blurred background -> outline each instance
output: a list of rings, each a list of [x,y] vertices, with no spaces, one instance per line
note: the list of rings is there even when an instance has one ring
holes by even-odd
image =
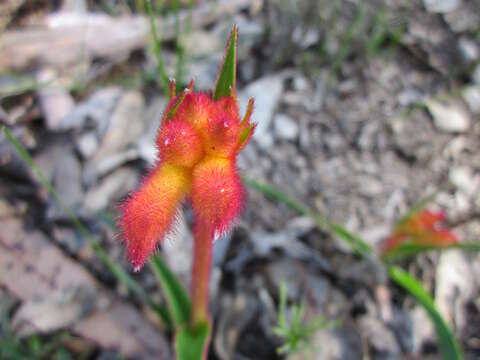
[[[196,90],[212,89],[232,24],[239,25],[238,93],[243,114],[249,96],[256,98],[253,119],[258,125],[253,140],[238,158],[238,166],[246,177],[270,184],[305,207],[322,214],[360,236],[375,249],[388,236],[395,222],[420,200],[435,193],[427,207],[447,212],[448,225],[460,239],[480,239],[480,6],[479,0],[368,1],[354,0],[238,0],[152,1],[154,23],[163,46],[154,47],[147,8],[142,0],[9,0],[0,2],[0,121],[32,156],[34,162],[58,193],[56,199],[6,138],[0,134],[0,359],[172,359],[171,335],[152,310],[114,276],[91,243],[99,244],[105,255],[126,270],[153,301],[164,302],[156,280],[148,267],[135,274],[128,263],[116,228],[117,204],[136,186],[155,159],[154,137],[167,99],[162,82],[157,55],[161,52],[167,76],[176,78],[180,88],[194,78]],[[209,359],[438,359],[440,355],[433,325],[424,309],[398,287],[390,283],[384,267],[374,260],[355,255],[346,243],[285,204],[249,186],[246,208],[233,231],[215,242],[211,287],[211,310],[215,325]],[[480,262],[477,254],[457,251],[427,253],[401,261],[402,267],[420,279],[456,336],[468,360],[480,358]],[[281,284],[286,284],[286,302],[292,306],[304,304],[305,320],[322,318],[334,325],[316,327],[305,340],[305,351],[276,352],[286,341],[275,333]],[[173,232],[161,246],[160,254],[188,287],[192,244],[190,207],[184,206]],[[72,224],[72,215],[84,225]]]

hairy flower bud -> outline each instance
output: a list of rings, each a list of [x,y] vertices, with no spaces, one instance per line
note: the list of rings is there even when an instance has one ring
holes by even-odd
[[[191,167],[199,161],[203,155],[203,144],[201,139],[193,127],[187,122],[177,118],[163,124],[157,139],[157,146],[161,157],[161,161],[171,164],[186,167]]]
[[[207,224],[214,232],[218,236],[229,228],[232,221],[237,217],[241,210],[243,205],[244,191],[239,177],[232,161],[228,159],[217,157],[206,157],[203,161],[196,166],[193,172],[192,191],[192,203],[197,220]]]
[[[187,170],[176,166],[164,164],[154,170],[144,181],[137,192],[133,193],[124,203],[121,208],[122,212],[120,224],[126,244],[128,257],[135,269],[140,269],[159,241],[169,229],[173,221],[179,203],[186,195],[190,188],[190,177]]]
[[[229,158],[236,154],[239,132],[239,122],[238,117],[236,118],[232,117],[227,111],[218,111],[210,117],[208,123],[206,131],[207,135],[206,144],[206,148],[205,150],[207,154],[220,157]]]
[[[207,94],[190,92],[185,95],[185,97],[177,111],[175,117],[191,124],[200,135],[205,135],[205,130],[207,126],[208,120],[212,115],[213,107],[213,100]]]

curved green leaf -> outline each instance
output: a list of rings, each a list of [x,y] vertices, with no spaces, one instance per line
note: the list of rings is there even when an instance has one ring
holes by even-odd
[[[229,96],[231,95],[231,90],[235,90],[236,80],[237,47],[238,32],[238,28],[235,24],[231,33],[230,38],[227,44],[225,51],[224,59],[217,77],[213,95],[214,101],[222,97]]]
[[[395,266],[388,266],[388,272],[391,279],[405,290],[421,304],[428,313],[434,324],[438,339],[440,351],[442,356],[445,360],[459,360],[463,358],[458,344],[451,330],[437,309],[432,298],[423,288],[421,283],[415,278],[400,268]]]
[[[149,263],[156,277],[159,282],[165,296],[173,323],[177,327],[186,325],[190,322],[191,307],[191,303],[188,295],[183,286],[180,282],[176,275],[172,273],[168,267],[159,256],[154,255]]]

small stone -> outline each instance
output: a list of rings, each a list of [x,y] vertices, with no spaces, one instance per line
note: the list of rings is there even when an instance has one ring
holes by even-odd
[[[461,38],[458,44],[461,55],[463,59],[466,63],[471,63],[477,60],[477,59],[479,55],[479,51],[478,47],[475,42],[472,41],[466,38]]]
[[[464,100],[467,104],[470,111],[474,114],[480,114],[480,86],[468,86],[464,91],[462,95]]]
[[[41,82],[46,82],[50,84],[41,88],[38,92],[38,98],[41,110],[45,118],[45,122],[48,129],[54,131],[60,130],[61,124],[64,118],[74,109],[75,105],[74,100],[67,90],[58,84],[54,84],[53,81],[55,75],[52,71],[45,70],[40,73],[38,81]]]
[[[447,13],[455,10],[460,4],[461,0],[424,0],[424,5],[427,11],[434,13]]]
[[[99,184],[88,191],[85,197],[85,208],[89,214],[94,214],[97,212],[106,208],[116,200],[119,200],[126,195],[128,191],[137,185],[137,173],[132,169],[123,167],[116,170],[101,180]]]
[[[260,137],[261,136],[257,136],[257,137],[255,140],[256,143],[260,149],[266,150],[270,148],[274,144],[274,140],[273,136],[271,132],[267,133],[266,133]]]
[[[137,140],[143,134],[144,126],[143,118],[144,112],[144,101],[142,95],[138,92],[131,91],[124,94],[120,99],[115,109],[112,114],[108,129],[95,156],[96,160],[115,153],[124,148],[129,144]]]
[[[419,91],[413,88],[408,88],[410,89],[406,89],[399,93],[398,97],[398,101],[401,106],[405,107],[417,104],[418,103],[422,100],[422,93]]]
[[[253,97],[255,100],[255,105],[254,120],[258,123],[253,137],[262,147],[269,146],[273,143],[273,138],[270,140],[267,135],[270,131],[270,126],[273,119],[273,116],[283,92],[283,75],[275,75],[261,78],[247,86],[239,95],[240,109],[245,109],[249,99]]]
[[[72,151],[63,149],[62,154],[53,165],[53,184],[57,192],[67,205],[74,210],[80,207],[81,204],[84,199],[84,193],[81,181],[81,165],[78,159]],[[47,217],[50,219],[63,219],[67,216],[59,204],[52,200],[51,205],[47,212]]]
[[[436,280],[435,295],[435,302],[440,312],[448,323],[458,329],[463,329],[468,321],[468,314],[466,310],[467,304],[472,298],[476,291],[476,281],[470,259],[460,250],[451,250],[441,254],[438,262],[435,279]]]
[[[274,120],[274,128],[276,136],[281,139],[289,140],[293,140],[297,139],[299,132],[299,128],[295,120],[284,114],[278,114]]]
[[[365,358],[362,349],[362,339],[356,328],[347,322],[342,322],[339,326],[329,330],[319,330],[312,336],[311,343],[315,345],[314,349],[316,349],[318,343],[318,350],[309,357],[306,357],[305,353],[297,352],[287,356],[286,360],[300,360],[308,358],[313,360],[336,359],[352,360]]]
[[[71,254],[75,254],[78,255],[81,251],[83,247],[87,245],[85,239],[72,228],[68,227],[54,226],[52,233],[52,237],[54,240]]]
[[[449,180],[462,192],[467,195],[472,196],[476,193],[479,188],[480,182],[480,177],[474,174],[471,168],[464,166],[459,166],[451,169],[449,175]]]
[[[98,140],[96,134],[93,132],[89,132],[84,134],[77,138],[76,143],[76,148],[79,153],[82,157],[83,159],[87,159],[89,158],[94,154],[98,147]]]
[[[117,104],[111,116],[110,122],[104,136],[99,145],[98,149],[85,165],[83,177],[86,184],[91,184],[99,177],[104,175],[127,161],[130,161],[139,157],[139,152],[137,148],[128,148],[128,145],[137,142],[144,132],[144,98],[139,92],[131,91],[122,95]]]
[[[84,101],[78,104],[72,112],[63,119],[60,125],[61,130],[67,130],[75,128],[82,128],[85,126],[89,126],[95,128],[100,136],[103,136],[107,128],[111,113],[122,93],[121,88],[112,86],[97,90],[93,93]]]
[[[469,130],[470,126],[470,120],[468,116],[461,108],[454,104],[444,104],[435,100],[429,100],[425,103],[428,109],[433,118],[433,122],[438,129],[446,132],[457,133],[465,132]]]
[[[274,290],[278,291],[284,283],[286,286],[287,292],[286,294],[288,299],[296,300],[300,293],[302,287],[301,283],[297,281],[302,275],[302,271],[297,261],[287,259],[283,259],[269,264],[266,269],[267,273],[267,277],[273,286]]]
[[[423,349],[425,345],[434,343],[435,339],[436,339],[433,324],[424,308],[417,305],[411,312],[413,349],[413,354],[417,355],[421,355]]]
[[[368,315],[366,316],[362,316],[358,321],[361,332],[363,336],[368,342],[373,351],[376,356],[373,358],[386,358],[384,359],[398,358],[401,353],[400,348],[393,334],[386,325],[373,316]]]
[[[309,86],[308,80],[303,76],[302,76],[298,75],[300,76],[295,76],[295,78],[293,80],[293,88],[297,91],[302,92],[308,90]]]
[[[480,13],[477,11],[478,7],[478,2],[472,1],[463,1],[462,6],[458,7],[455,11],[450,12],[443,15],[444,20],[448,25],[452,31],[458,34],[463,33],[468,33],[473,34],[478,27],[480,19]]]
[[[188,52],[193,58],[204,57],[216,52],[221,51],[224,45],[221,38],[214,33],[200,30],[192,32],[189,36],[185,38],[184,45]]]

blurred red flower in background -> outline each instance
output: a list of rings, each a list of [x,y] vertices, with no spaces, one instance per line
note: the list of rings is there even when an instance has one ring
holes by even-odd
[[[396,224],[390,236],[383,241],[380,250],[383,255],[393,251],[401,245],[407,243],[412,243],[426,246],[443,247],[458,243],[458,237],[449,229],[443,225],[447,215],[443,212],[435,212],[427,210],[423,210],[410,216]]]

